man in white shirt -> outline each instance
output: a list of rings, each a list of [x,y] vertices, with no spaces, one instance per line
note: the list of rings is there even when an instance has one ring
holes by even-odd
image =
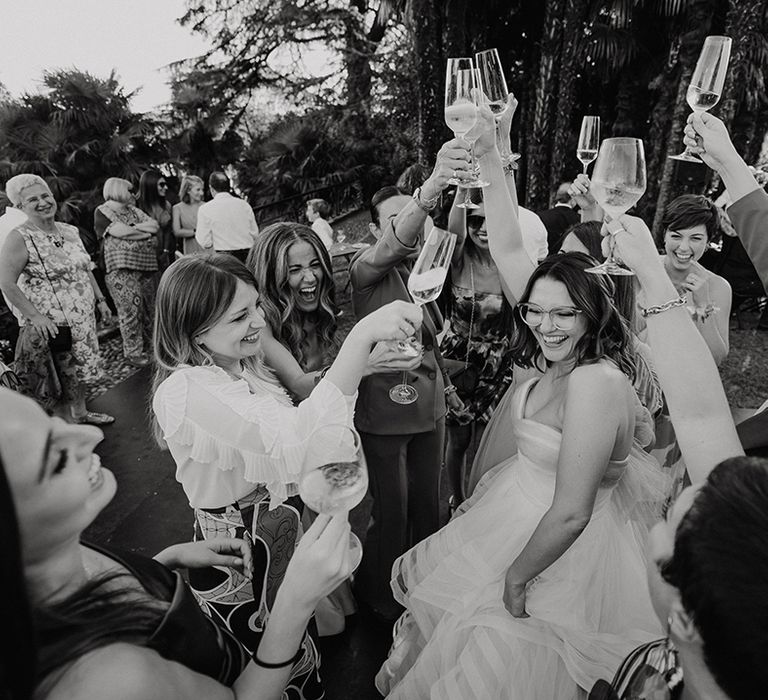
[[[211,200],[201,205],[198,212],[195,238],[203,249],[229,253],[244,262],[258,232],[253,210],[247,202],[230,194],[230,179],[222,172],[213,172],[209,178],[209,186],[212,196]]]

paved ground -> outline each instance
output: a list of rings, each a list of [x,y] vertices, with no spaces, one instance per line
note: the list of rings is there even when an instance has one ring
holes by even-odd
[[[191,512],[181,487],[174,478],[174,464],[168,453],[160,450],[151,438],[147,410],[151,371],[144,369],[107,391],[91,403],[93,409],[110,413],[116,417],[116,422],[105,429],[105,440],[97,450],[103,461],[115,474],[119,489],[115,498],[86,533],[85,538],[98,543],[150,555],[173,543],[190,539],[192,528]],[[323,671],[329,700],[364,700],[381,698],[371,683],[376,671],[386,655],[390,640],[389,630],[374,620],[361,613],[348,618],[347,632],[335,637],[322,639],[320,645],[323,661]],[[370,505],[364,502],[352,515],[353,526],[360,535],[367,520]]]

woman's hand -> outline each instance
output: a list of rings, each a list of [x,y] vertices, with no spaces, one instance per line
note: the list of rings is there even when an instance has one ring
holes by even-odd
[[[475,139],[474,147],[476,157],[480,158],[489,153],[495,151],[497,147],[496,140],[497,123],[490,109],[485,105],[480,105],[477,110],[477,119],[475,124],[468,135],[469,139]]]
[[[512,616],[516,618],[528,618],[529,616],[525,610],[526,596],[526,584],[517,583],[512,581],[508,572],[505,578],[505,583],[503,596],[503,600],[505,607]]]
[[[319,600],[326,596],[352,573],[349,555],[349,541],[350,529],[346,514],[327,515],[319,514],[314,522],[301,538],[287,568],[284,580],[277,595],[286,597],[289,605],[311,612]]]
[[[415,304],[398,300],[381,307],[364,318],[353,327],[353,332],[362,334],[363,338],[372,346],[379,341],[394,340],[404,340],[413,336],[421,326],[423,318],[422,308]]]
[[[719,172],[730,163],[741,160],[731,140],[726,127],[722,121],[713,115],[706,113],[698,114],[694,112],[689,115],[684,134],[684,144],[695,153],[711,168]]]
[[[470,178],[470,157],[469,153],[470,145],[465,139],[455,138],[443,144],[438,153],[432,173],[421,189],[426,199],[430,199],[442,192],[448,185],[448,180],[454,177],[460,180]]]
[[[28,318],[29,323],[40,335],[45,341],[55,338],[58,334],[58,327],[53,321],[39,312],[35,315]]]
[[[682,285],[682,288],[691,293],[695,308],[704,308],[711,304],[708,289],[708,276],[706,270],[698,263],[694,263],[691,267],[691,271],[687,276]]]
[[[507,97],[507,104],[508,108],[500,115],[495,118],[497,123],[497,137],[499,140],[499,149],[502,156],[511,155],[511,138],[510,138],[512,122],[518,106],[518,101],[511,91]]]
[[[452,414],[457,416],[465,413],[465,406],[462,400],[454,390],[446,395],[446,405],[448,409]]]
[[[150,218],[150,219],[141,222],[134,225],[133,227],[138,231],[152,235],[156,234],[159,231],[160,227],[158,223],[155,219]]]
[[[590,178],[585,174],[579,173],[570,186],[568,191],[570,195],[576,203],[579,208],[583,210],[591,210],[597,203],[590,191]]]
[[[644,221],[636,216],[622,215],[617,219],[605,224],[603,228],[603,234],[611,233],[615,235],[605,237],[602,244],[603,252],[607,256],[613,244],[615,254],[619,259],[638,275],[646,271],[666,274],[651,233]]]
[[[171,569],[184,568],[203,568],[213,566],[218,566],[235,568],[250,579],[252,566],[250,545],[246,540],[237,538],[217,537],[204,540],[173,545],[163,550],[154,557],[158,561]]]
[[[102,322],[106,324],[110,323],[112,319],[112,313],[110,308],[105,299],[101,299],[96,302],[96,305],[99,311]]]
[[[405,371],[411,371],[417,369],[421,364],[423,357],[423,349],[414,355],[405,353],[397,349],[393,343],[385,342],[380,341],[376,343],[369,357],[367,366],[363,376],[368,376],[373,374],[390,372]]]

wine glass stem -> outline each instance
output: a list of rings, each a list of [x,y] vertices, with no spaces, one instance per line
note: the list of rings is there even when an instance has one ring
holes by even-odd
[[[584,162],[583,165],[583,174],[587,174],[588,163]]]

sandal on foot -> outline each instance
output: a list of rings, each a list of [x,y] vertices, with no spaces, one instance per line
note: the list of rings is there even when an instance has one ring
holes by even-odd
[[[107,414],[90,411],[79,417],[73,417],[73,423],[80,424],[87,424],[99,426],[113,423],[116,419],[112,416]]]

